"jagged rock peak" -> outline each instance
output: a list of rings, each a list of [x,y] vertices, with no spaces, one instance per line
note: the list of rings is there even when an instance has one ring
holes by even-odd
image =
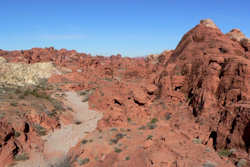
[[[204,19],[200,21],[200,24],[205,25],[207,27],[214,28],[218,28],[214,22],[210,19]]]

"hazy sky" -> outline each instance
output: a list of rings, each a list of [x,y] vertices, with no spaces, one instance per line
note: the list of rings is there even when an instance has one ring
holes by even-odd
[[[0,19],[0,48],[8,50],[19,49],[28,49],[34,47],[46,47],[53,46],[58,49],[63,48],[70,49],[74,49],[81,52],[108,56],[112,54],[120,53],[124,56],[144,56],[151,53],[159,53],[167,49],[174,49],[183,35],[203,18],[211,18],[220,28],[223,32],[227,32],[234,28],[239,28],[250,38],[250,0],[187,0],[87,0],[1,0]]]

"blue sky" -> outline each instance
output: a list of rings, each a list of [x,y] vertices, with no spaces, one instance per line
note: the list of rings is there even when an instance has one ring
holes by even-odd
[[[5,50],[26,49],[34,47],[46,47],[53,46],[58,49],[63,48],[70,49],[74,49],[81,52],[108,56],[112,54],[120,53],[124,56],[136,57],[137,56],[144,56],[153,53],[159,53],[167,49],[174,49],[183,35],[198,23],[202,18],[211,18],[220,28],[223,32],[227,32],[234,28],[239,28],[250,38],[250,0],[211,0],[207,1],[197,0],[119,0],[4,0],[0,2],[1,7],[0,14],[0,48]]]

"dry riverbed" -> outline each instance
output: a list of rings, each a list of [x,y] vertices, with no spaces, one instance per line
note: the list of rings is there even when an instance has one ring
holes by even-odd
[[[30,154],[32,154],[31,159],[19,163],[14,166],[19,167],[48,167],[57,166],[66,156],[67,152],[81,140],[87,133],[95,130],[97,126],[97,122],[102,118],[102,114],[98,112],[89,110],[88,106],[88,102],[82,102],[82,98],[75,92],[66,92],[65,95],[66,100],[66,104],[73,109],[73,114],[75,122],[79,122],[76,124],[62,125],[61,128],[51,132],[45,136],[43,138],[45,142],[44,149],[44,153],[34,152]]]

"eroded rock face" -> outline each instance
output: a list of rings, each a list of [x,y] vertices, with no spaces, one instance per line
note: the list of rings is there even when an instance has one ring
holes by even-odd
[[[244,138],[249,120],[249,104],[250,98],[249,94],[250,86],[250,61],[248,57],[246,57],[247,50],[242,47],[240,41],[231,40],[228,36],[223,34],[219,29],[210,29],[202,24],[200,24],[190,31],[184,36],[172,55],[166,65],[167,67],[174,66],[179,68],[185,81],[181,86],[181,89],[189,101],[189,105],[193,107],[193,116],[200,120],[203,120],[203,124],[206,124],[205,128],[210,129],[211,133],[206,135],[208,139],[212,134],[216,134],[216,139],[214,142],[215,149],[236,147],[248,150],[247,144]],[[168,72],[169,75],[165,74],[160,80],[160,84],[165,93],[169,91],[169,85],[165,81],[171,79],[171,73],[177,69],[174,68]]]

